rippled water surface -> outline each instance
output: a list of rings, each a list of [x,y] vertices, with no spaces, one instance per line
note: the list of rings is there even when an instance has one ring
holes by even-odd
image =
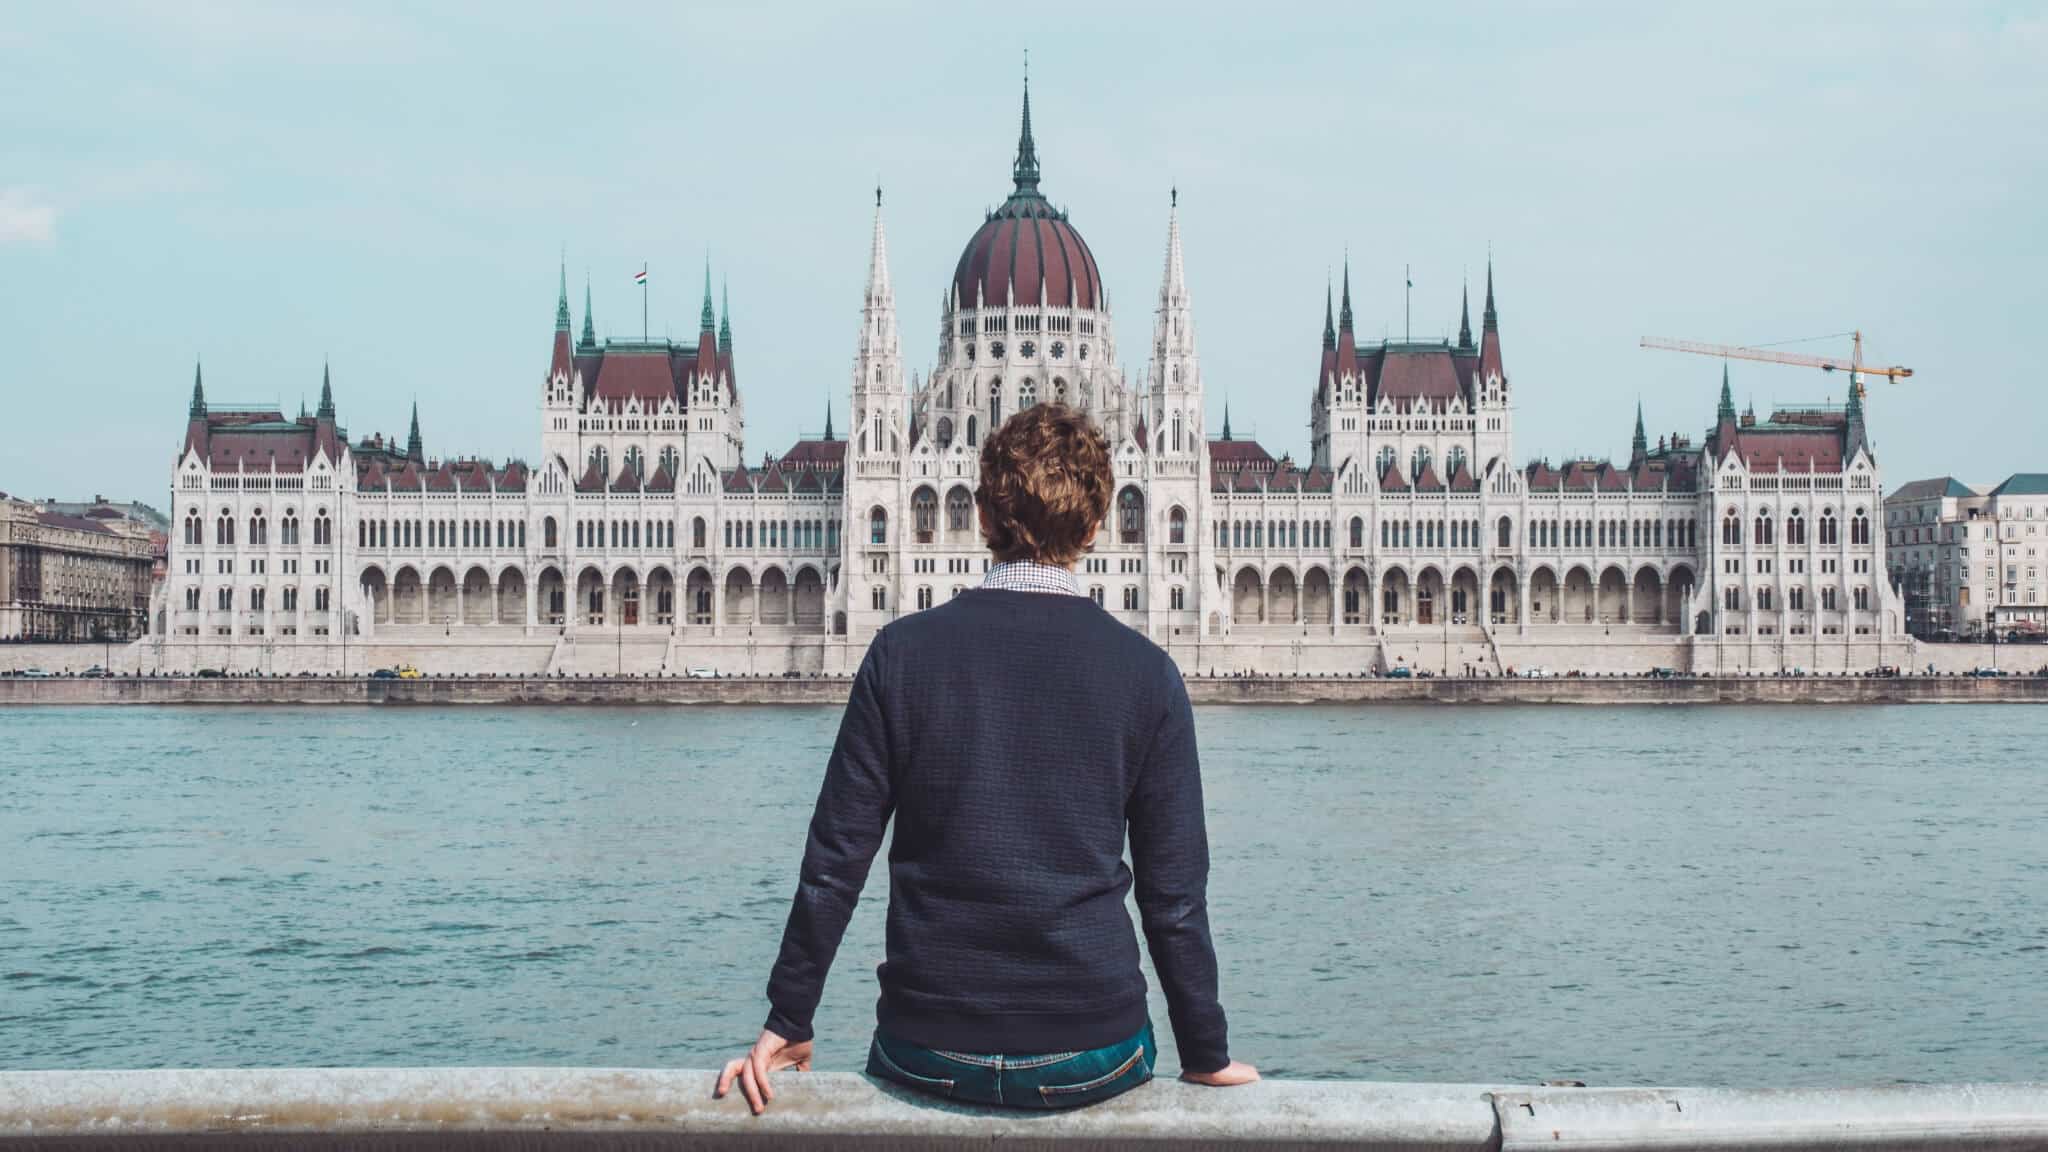
[[[1855,709],[1214,708],[1200,711],[1214,863],[1211,898],[1235,1053],[1279,1075],[1520,1082],[1567,1076],[1602,1083],[1830,1083],[2042,1079],[2048,1057],[2048,710],[2013,705]],[[707,1066],[752,1040],[836,709],[164,709],[0,711],[0,1068],[196,1065],[559,1064]],[[818,1020],[823,1066],[857,1068],[871,1024],[887,877],[879,865],[838,959]]]

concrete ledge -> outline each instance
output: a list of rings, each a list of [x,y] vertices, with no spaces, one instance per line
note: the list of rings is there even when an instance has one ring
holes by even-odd
[[[753,1118],[738,1095],[713,1102],[710,1071],[599,1069],[291,1069],[0,1073],[0,1148],[422,1148],[543,1147],[678,1149],[778,1148],[1231,1149],[1497,1150],[1502,1149],[2048,1149],[2048,1084],[1822,1090],[1626,1089],[1490,1089],[1486,1086],[1341,1082],[1272,1082],[1224,1091],[1158,1081],[1101,1106],[1065,1113],[1012,1113],[947,1106],[847,1073],[785,1073],[768,1115]]]
[[[0,677],[0,705],[210,704],[365,705],[844,705],[849,679],[588,677],[584,678],[439,676],[421,680],[321,677],[238,678],[118,677],[105,679]],[[1540,680],[1433,678],[1429,679],[1195,678],[1187,680],[1195,704],[1525,704],[1594,705],[1767,704],[2048,703],[2048,677],[1829,677],[1567,678]]]

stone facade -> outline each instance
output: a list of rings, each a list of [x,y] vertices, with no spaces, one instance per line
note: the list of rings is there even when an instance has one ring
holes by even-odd
[[[1512,462],[1515,382],[1506,367],[1491,266],[1477,335],[1467,309],[1456,340],[1360,342],[1346,275],[1341,310],[1327,302],[1318,374],[1306,389],[1312,434],[1305,466],[1233,434],[1227,411],[1213,439],[1175,194],[1143,374],[1133,382],[1118,364],[1112,295],[1072,220],[1042,195],[1027,92],[1010,196],[975,230],[940,301],[935,360],[927,374],[905,368],[879,190],[851,370],[849,427],[748,464],[730,318],[714,308],[708,270],[697,342],[596,340],[587,298],[580,339],[573,334],[566,282],[560,284],[537,463],[428,459],[416,419],[407,444],[346,436],[327,380],[314,416],[208,406],[199,380],[174,477],[174,560],[162,618],[168,644],[306,649],[287,663],[332,668],[343,645],[436,645],[467,666],[491,645],[551,644],[546,671],[846,671],[881,625],[974,587],[987,563],[972,507],[981,438],[1010,411],[1050,400],[1086,410],[1112,439],[1118,488],[1107,525],[1078,573],[1090,596],[1194,670],[1345,674],[1400,665],[1495,674],[1530,668],[1852,669],[1898,660],[1902,612],[1884,575],[1884,535],[1873,530],[1881,489],[1856,390],[1844,407],[1737,414],[1724,370],[1719,411],[1705,436],[1646,437],[1639,413],[1629,461]]]
[[[46,642],[127,642],[146,633],[155,555],[148,526],[125,518],[74,515],[45,506],[0,496],[0,640]]]

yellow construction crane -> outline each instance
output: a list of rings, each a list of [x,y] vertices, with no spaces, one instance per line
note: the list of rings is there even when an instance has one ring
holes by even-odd
[[[1848,360],[1780,351],[1774,349],[1724,345],[1651,337],[1640,341],[1640,347],[1708,355],[1725,359],[1733,358],[1819,368],[1825,371],[1848,371],[1852,386],[1859,400],[1865,398],[1862,376],[1882,376],[1895,381],[1913,376],[1912,369],[1900,366],[1876,366],[1864,364],[1862,360],[1862,339],[1860,331],[1846,334],[1853,337],[1852,357]]]

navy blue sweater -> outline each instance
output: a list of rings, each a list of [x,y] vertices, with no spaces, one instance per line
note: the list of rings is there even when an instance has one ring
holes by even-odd
[[[981,1053],[1030,1054],[1104,1047],[1136,1034],[1146,1019],[1146,986],[1125,899],[1134,878],[1122,859],[1128,830],[1138,907],[1185,1071],[1214,1071],[1229,1061],[1206,906],[1207,844],[1193,717],[1182,678],[1167,654],[1081,596],[977,588],[886,626],[875,638],[856,677],[811,823],[798,887],[769,985],[769,1029],[792,1041],[807,1040],[826,975],[893,812],[886,961],[880,968],[879,1024],[890,1035],[927,1047]]]

